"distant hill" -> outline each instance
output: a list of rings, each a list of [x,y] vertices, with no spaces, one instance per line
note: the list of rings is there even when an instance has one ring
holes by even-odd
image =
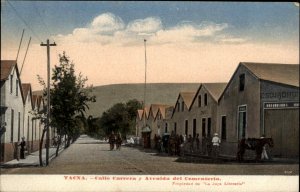
[[[102,113],[117,103],[123,102],[127,102],[128,100],[135,99],[142,101],[144,100],[144,84],[114,84],[112,85],[98,86],[94,88],[93,94],[96,96],[96,103],[92,103],[89,107],[91,108],[87,111],[87,115],[91,115],[94,117],[101,117]],[[175,105],[176,100],[178,96],[179,92],[185,91],[186,92],[196,92],[201,83],[149,83],[146,87],[146,105],[155,104],[160,104]]]

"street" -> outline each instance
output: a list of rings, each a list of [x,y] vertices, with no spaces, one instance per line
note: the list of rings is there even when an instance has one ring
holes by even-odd
[[[101,175],[105,174],[122,175],[200,175],[299,175],[299,164],[295,163],[291,164],[285,163],[239,163],[235,162],[214,164],[214,163],[198,163],[191,157],[180,158],[175,156],[169,156],[166,154],[158,154],[154,151],[150,150],[146,150],[139,147],[134,147],[122,146],[121,150],[116,150],[110,151],[108,143],[93,139],[86,135],[82,135],[79,139],[50,162],[49,167],[30,167],[8,168],[1,168],[1,174],[92,174]]]

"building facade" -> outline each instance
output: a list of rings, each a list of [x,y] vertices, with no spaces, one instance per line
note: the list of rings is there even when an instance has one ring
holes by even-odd
[[[249,63],[240,63],[221,96],[219,100],[217,127],[222,139],[221,153],[224,155],[235,156],[237,152],[237,145],[239,140],[243,138],[258,138],[264,135],[267,137],[272,137],[274,141],[274,147],[272,150],[272,155],[280,157],[299,157],[299,77],[299,65],[277,64]]]
[[[178,97],[173,112],[171,119],[169,121],[169,125],[167,128],[170,130],[170,134],[173,130],[175,134],[182,135],[186,137],[193,134],[191,127],[190,114],[189,110],[196,92],[181,92]]]
[[[37,151],[39,148],[39,144],[44,126],[40,119],[39,119],[34,115],[43,111],[44,111],[44,102],[42,96],[40,95],[33,96],[30,83],[22,84],[17,64],[15,60],[1,60],[1,116],[0,120],[1,128],[0,132],[1,134],[0,140],[1,146],[0,154],[1,162],[6,162],[14,159],[18,159],[20,155],[19,153],[20,149],[19,143],[21,142],[22,137],[25,137],[27,153]]]
[[[217,131],[217,119],[218,101],[219,97],[223,91],[226,86],[226,83],[202,83],[196,93],[190,108],[189,113],[189,122],[191,122],[191,127],[192,137],[196,137],[197,134],[199,134],[200,146],[204,137],[212,138],[213,133]]]
[[[5,162],[14,159],[18,158],[19,155],[18,144],[21,140],[23,127],[23,113],[24,107],[23,95],[21,86],[21,82],[18,67],[16,61],[10,60],[1,60],[1,130],[1,162]]]

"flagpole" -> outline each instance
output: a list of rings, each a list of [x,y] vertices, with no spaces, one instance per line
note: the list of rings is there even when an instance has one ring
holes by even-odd
[[[144,90],[144,107],[143,105],[144,111],[144,116],[145,114],[144,123],[144,127],[146,127],[146,121],[145,123],[146,119],[146,88],[147,72],[147,62],[146,47],[146,41],[148,40],[144,39],[145,56],[145,75]]]

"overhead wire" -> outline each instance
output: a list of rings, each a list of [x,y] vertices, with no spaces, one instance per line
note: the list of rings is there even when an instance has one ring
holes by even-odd
[[[36,5],[36,2],[33,2],[33,5],[36,11],[36,12],[38,15],[42,23],[45,27],[44,29],[46,29],[46,31],[49,35],[49,39],[50,38],[55,42],[54,38],[52,37],[48,26],[45,22],[42,16],[41,15],[39,10]]]
[[[21,16],[16,9],[11,3],[10,0],[5,1],[7,2],[9,6],[10,6],[17,16],[27,27],[32,33],[34,37],[35,37],[41,42],[42,40],[41,39],[35,32],[32,28],[26,21],[22,16],[21,18]]]
[[[48,26],[41,15],[40,11],[39,10],[36,5],[36,2],[34,2],[33,5],[36,11],[36,12],[38,15],[42,23],[45,27],[44,29],[47,31],[45,32],[49,34],[49,38],[55,43],[55,40],[51,34]],[[57,48],[58,45],[56,44],[57,45],[53,47],[55,51],[56,55],[56,58],[59,59]]]

